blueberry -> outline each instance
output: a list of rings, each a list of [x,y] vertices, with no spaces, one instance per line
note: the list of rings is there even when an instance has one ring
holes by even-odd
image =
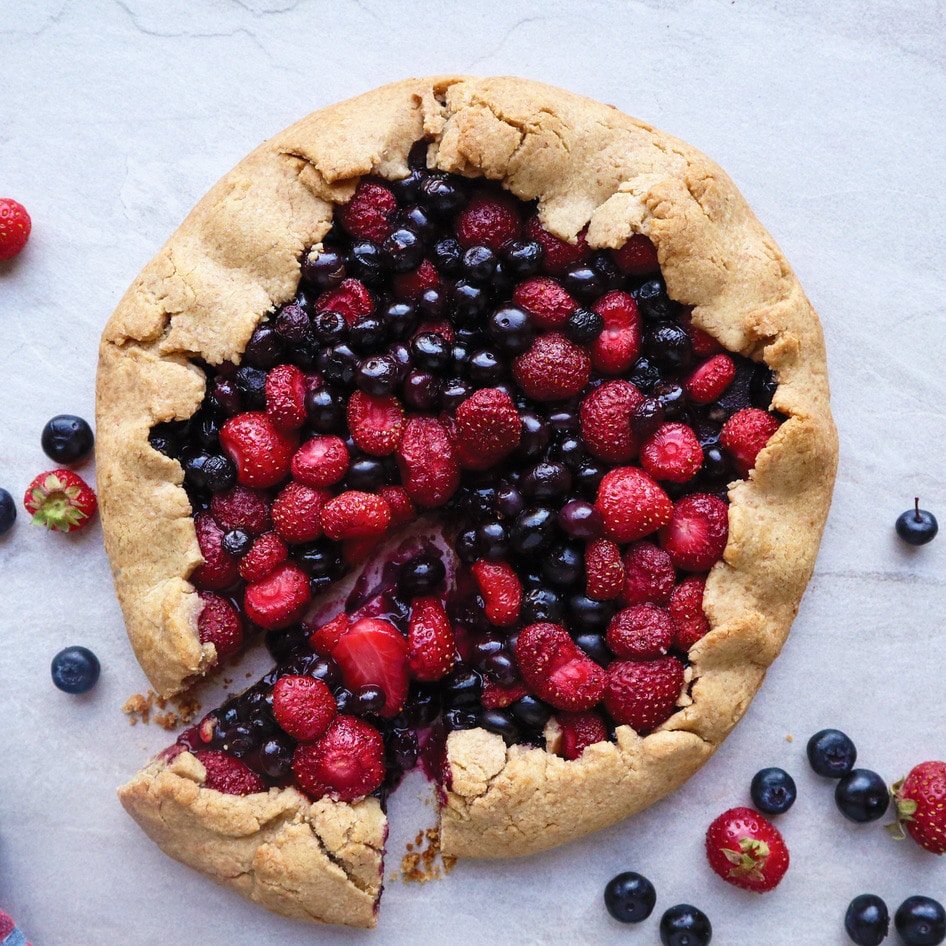
[[[456,238],[448,238],[437,241],[434,245],[431,252],[433,263],[438,270],[445,275],[454,277],[459,275],[462,270],[462,249]]]
[[[860,823],[872,822],[882,817],[888,809],[890,798],[889,792],[882,777],[875,772],[865,769],[854,769],[838,781],[835,791],[835,801],[842,814],[850,820]]]
[[[291,770],[291,762],[294,748],[288,737],[281,737],[277,735],[269,739],[259,749],[259,765],[263,774],[275,779],[282,779],[288,776]]]
[[[6,489],[0,488],[0,536],[11,530],[16,518],[16,505],[12,496]]]
[[[599,538],[603,531],[603,518],[599,508],[584,500],[571,500],[565,504],[559,512],[557,521],[560,529],[572,538],[587,539]]]
[[[397,386],[399,378],[398,366],[393,356],[389,354],[376,354],[365,358],[359,365],[355,374],[355,385],[366,394],[377,397],[383,397],[393,394]]]
[[[378,352],[388,342],[387,326],[382,319],[373,314],[365,314],[357,317],[351,326],[348,335],[348,347],[360,355],[365,355]],[[333,346],[336,351],[342,348],[342,344]]]
[[[314,339],[311,320],[307,312],[297,304],[287,304],[277,313],[273,320],[273,325],[276,332],[286,343],[297,344],[309,342]]]
[[[261,369],[268,369],[279,363],[282,357],[284,346],[282,339],[277,333],[272,323],[268,322],[257,326],[253,332],[245,347],[242,361],[243,365]]]
[[[857,754],[856,748],[852,740],[844,733],[835,729],[824,729],[813,735],[809,740],[807,746],[807,754],[810,765],[817,774],[831,778],[841,778],[853,769]]]
[[[519,554],[536,554],[549,545],[553,539],[557,520],[557,514],[547,507],[533,507],[525,510],[517,517],[509,533],[510,543],[515,552]]]
[[[43,428],[41,436],[41,446],[45,454],[55,462],[62,464],[75,464],[86,458],[92,449],[94,441],[93,431],[87,421],[75,415],[61,414],[50,419]]]
[[[511,712],[495,708],[493,709],[484,709],[479,715],[478,723],[482,728],[499,735],[503,738],[507,745],[512,745],[520,739],[520,730]]]
[[[884,901],[878,896],[871,894],[863,894],[856,897],[850,902],[845,915],[845,928],[852,942],[859,946],[878,946],[888,935],[890,918],[888,909]]]
[[[419,235],[412,228],[402,227],[393,231],[385,240],[382,247],[388,258],[392,270],[397,273],[407,272],[416,268],[423,261],[424,247]]]
[[[438,556],[427,554],[420,554],[410,559],[401,566],[398,576],[397,583],[398,593],[408,599],[419,596],[428,595],[437,590],[445,579],[446,571],[443,561]]]
[[[946,938],[946,912],[939,902],[929,897],[916,895],[907,898],[897,909],[894,919],[895,928],[906,946],[939,946]]]
[[[562,282],[566,290],[574,296],[584,300],[593,299],[601,294],[604,289],[604,280],[597,270],[585,264],[576,264],[568,269],[562,276]]]
[[[938,524],[934,515],[928,511],[919,509],[919,500],[918,497],[915,501],[915,508],[902,513],[896,521],[895,528],[898,536],[907,543],[916,546],[924,545],[932,540],[938,532]]]
[[[759,770],[751,781],[750,792],[753,803],[761,812],[768,814],[780,814],[785,812],[795,803],[797,792],[795,782],[791,776],[781,768],[769,767]]]
[[[495,253],[489,248],[485,246],[474,246],[464,251],[462,258],[463,271],[467,279],[472,283],[479,286],[483,286],[492,282],[497,273],[498,259]]]
[[[418,319],[416,307],[412,304],[407,302],[392,302],[381,310],[380,317],[389,336],[394,339],[404,339],[410,336],[416,326]]]
[[[639,441],[643,442],[653,435],[665,420],[665,407],[658,397],[651,396],[640,402],[631,416],[630,423],[631,429],[634,435]]]
[[[221,541],[222,549],[229,555],[237,557],[242,557],[248,552],[253,543],[253,537],[244,530],[239,528],[228,531],[224,534]]]
[[[346,275],[345,261],[343,256],[336,250],[325,248],[316,255],[309,253],[302,262],[301,275],[303,281],[311,284],[320,290],[327,290],[335,288],[343,281]]]
[[[384,278],[386,271],[385,263],[386,263],[385,255],[379,246],[372,242],[367,240],[353,243],[348,256],[348,267],[352,274],[368,285],[377,286]]]
[[[673,317],[673,304],[666,293],[666,287],[661,279],[653,279],[641,285],[636,294],[636,300],[640,311],[645,319],[653,321],[665,320]]]
[[[450,363],[452,352],[451,346],[441,334],[432,332],[422,332],[414,337],[410,344],[410,350],[415,364],[418,368],[435,374],[444,371]]]
[[[492,313],[487,321],[487,331],[499,348],[508,354],[513,355],[520,354],[528,349],[532,342],[534,335],[531,319],[525,311],[513,305],[505,305]]]
[[[683,369],[689,364],[692,352],[690,339],[685,330],[674,321],[661,321],[655,323],[644,335],[642,346],[645,355],[660,368],[672,371]]]
[[[458,210],[465,200],[465,196],[455,179],[441,173],[435,173],[430,175],[422,182],[420,199],[423,205],[433,213],[446,216]]]
[[[604,891],[604,900],[607,911],[615,919],[623,923],[638,923],[650,916],[656,903],[656,892],[652,883],[641,874],[631,871],[618,874],[608,882]]]
[[[61,651],[52,659],[51,668],[52,679],[55,686],[66,693],[81,694],[91,690],[99,679],[100,671],[100,662],[93,652],[83,646],[70,646]]]
[[[667,909],[661,918],[659,928],[660,939],[662,946],[708,946],[712,937],[712,928],[709,920],[705,913],[696,907],[688,904],[678,904]]]
[[[574,639],[575,643],[585,654],[602,667],[606,667],[612,661],[612,655],[606,644],[603,634],[585,631],[576,635]]]
[[[547,587],[539,586],[524,591],[520,609],[520,616],[524,624],[543,622],[559,623],[563,614],[563,605],[560,595],[555,591]]]
[[[542,730],[550,717],[553,709],[536,696],[526,695],[511,704],[509,708],[512,714],[524,727],[535,730]]]
[[[308,391],[305,397],[305,407],[309,422],[315,432],[323,434],[337,433],[344,428],[346,421],[346,401],[343,395],[334,391],[330,388],[325,387],[312,391]]]
[[[329,346],[342,343],[347,340],[349,328],[345,316],[335,310],[325,310],[315,316],[312,323],[314,337],[323,344]]]
[[[515,240],[506,245],[503,249],[503,255],[506,272],[515,278],[524,279],[534,275],[539,271],[544,255],[544,250],[541,244],[536,241],[526,240]]]

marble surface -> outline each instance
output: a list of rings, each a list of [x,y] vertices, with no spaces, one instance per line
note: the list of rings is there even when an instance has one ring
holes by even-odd
[[[270,916],[164,857],[121,811],[114,789],[169,738],[155,725],[131,728],[120,706],[146,685],[125,638],[97,523],[78,537],[47,535],[22,516],[0,545],[0,907],[13,914],[36,945],[243,946],[259,943],[654,943],[661,910],[683,900],[702,906],[715,924],[714,943],[844,944],[843,911],[854,894],[876,891],[894,908],[913,892],[946,899],[946,864],[907,843],[892,843],[881,827],[847,823],[834,807],[830,786],[810,773],[803,756],[807,736],[826,725],[846,729],[859,745],[861,763],[892,781],[921,759],[943,757],[946,722],[940,664],[946,641],[946,536],[917,551],[896,541],[892,522],[916,495],[946,523],[943,312],[946,296],[946,188],[942,146],[946,74],[946,13],[940,0],[836,0],[733,0],[477,3],[377,0],[164,0],[0,0],[0,192],[23,201],[34,219],[33,237],[20,259],[0,267],[0,483],[17,496],[48,462],[38,446],[41,427],[56,412],[92,416],[97,335],[127,285],[208,187],[258,142],[310,110],[409,74],[455,71],[529,76],[607,101],[705,150],[728,170],[791,261],[824,321],[841,443],[841,471],[816,573],[788,643],[744,720],[710,763],[680,791],[635,819],[565,848],[523,861],[461,863],[448,877],[422,886],[393,879],[386,886],[379,932],[316,929]],[[795,774],[801,798],[781,822],[794,863],[778,891],[762,898],[729,888],[708,871],[701,851],[703,829],[720,810],[747,802],[750,777],[762,765],[781,765]],[[600,900],[606,880],[625,868],[648,874],[658,888],[658,911],[638,929],[626,929],[607,917]],[[93,647],[104,664],[100,686],[83,698],[53,690],[48,667],[53,653],[73,642]],[[423,781],[410,780],[395,798],[389,874],[395,872],[408,839],[435,819]]]

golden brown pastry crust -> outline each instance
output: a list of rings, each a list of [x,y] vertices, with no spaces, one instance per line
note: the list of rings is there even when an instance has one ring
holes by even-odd
[[[695,149],[609,107],[554,88],[518,79],[446,77],[400,82],[310,115],[255,150],[209,192],[129,289],[103,333],[98,380],[98,481],[106,544],[131,643],[155,690],[170,696],[213,664],[213,648],[199,643],[196,629],[197,595],[186,579],[201,560],[179,464],[149,448],[148,431],[156,423],[191,416],[203,396],[203,374],[188,361],[194,355],[212,364],[238,358],[256,323],[296,292],[301,252],[320,241],[331,225],[333,202],[347,201],[362,174],[403,177],[410,145],[425,135],[433,141],[428,161],[441,170],[493,178],[523,200],[537,200],[543,224],[560,236],[572,239],[585,226],[592,247],[618,247],[637,231],[653,240],[671,297],[693,307],[693,320],[733,351],[768,363],[779,382],[773,406],[787,417],[748,477],[731,488],[730,534],[725,556],[709,576],[704,605],[713,630],[692,649],[687,704],[647,738],[619,727],[617,744],[597,744],[571,763],[542,750],[505,746],[499,737],[480,731],[453,733],[448,742],[449,779],[442,819],[442,849],[453,856],[521,855],[562,843],[632,814],[676,788],[710,756],[745,710],[783,644],[811,574],[833,487],[838,447],[829,409],[825,351],[818,319],[783,256],[724,172]],[[125,805],[174,856],[196,863],[185,836],[171,823],[206,815],[203,828],[213,834],[217,809],[194,796],[158,823],[154,811],[165,792],[183,800],[180,787],[148,769],[124,790]],[[266,904],[282,913],[297,908],[271,897]],[[256,806],[255,795],[227,807]]]

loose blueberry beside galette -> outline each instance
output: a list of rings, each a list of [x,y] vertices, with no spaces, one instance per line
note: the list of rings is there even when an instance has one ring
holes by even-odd
[[[104,332],[98,380],[98,486],[106,543],[132,646],[153,687],[165,697],[181,692],[259,639],[276,665],[249,689],[208,712],[119,791],[126,809],[165,851],[278,913],[322,922],[373,926],[381,889],[386,796],[419,763],[439,785],[442,850],[453,857],[526,855],[573,839],[633,814],[679,786],[705,762],[740,718],[783,644],[812,571],[832,489],[837,454],[820,323],[788,264],[723,171],[692,148],[608,107],[554,88],[516,79],[439,78],[403,81],[311,115],[259,147],[210,191],[130,288]]]

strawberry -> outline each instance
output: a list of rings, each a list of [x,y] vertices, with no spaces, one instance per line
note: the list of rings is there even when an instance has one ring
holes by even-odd
[[[228,490],[213,493],[210,502],[210,512],[224,533],[239,529],[253,536],[257,536],[271,529],[271,522],[268,501],[263,493],[245,486],[237,485]]]
[[[332,721],[323,735],[315,741],[299,743],[294,751],[291,766],[299,788],[314,800],[327,796],[342,802],[353,802],[375,791],[382,784],[385,775],[383,742],[381,734],[370,724],[354,716],[339,714]]]
[[[559,712],[555,718],[560,730],[560,738],[556,753],[568,761],[578,759],[589,745],[608,740],[608,733],[603,719],[596,711],[584,712]]]
[[[357,447],[367,454],[374,456],[384,456],[394,453],[399,444],[405,428],[404,412],[399,400],[393,396],[371,396],[357,389],[350,396],[347,409],[347,419],[352,439]]]
[[[907,831],[915,842],[929,852],[940,855],[946,853],[946,763],[939,761],[927,761],[914,766],[906,777],[893,785],[893,794],[897,811],[897,822],[890,827],[896,829],[895,837],[902,839]]]
[[[220,590],[226,588],[238,580],[237,561],[223,549],[222,543],[224,534],[220,527],[209,512],[201,511],[194,516],[194,527],[203,562],[191,575],[191,581],[200,589]]]
[[[381,618],[365,617],[356,621],[343,631],[330,654],[340,667],[345,685],[351,691],[370,685],[379,687],[385,695],[385,703],[378,715],[389,718],[397,715],[403,707],[408,692],[408,642],[392,623]]]
[[[689,336],[692,352],[696,358],[708,358],[724,351],[723,347],[719,341],[707,332],[695,326],[692,321],[692,309],[688,307],[682,307],[678,320]]]
[[[656,480],[680,483],[689,482],[700,470],[703,463],[703,451],[698,439],[691,427],[681,423],[665,423],[660,426],[641,448],[640,453],[641,466]]]
[[[686,652],[709,631],[710,625],[703,609],[703,597],[705,589],[705,575],[689,575],[674,588],[668,607],[669,612],[675,627],[674,646],[678,649]]]
[[[395,529],[412,521],[416,516],[416,510],[406,490],[402,486],[386,485],[379,489],[378,494],[388,503],[391,518],[389,529]]]
[[[498,252],[508,243],[520,236],[522,228],[517,202],[500,192],[482,192],[473,195],[458,216],[456,223],[456,235],[461,247],[484,246]]]
[[[338,216],[342,226],[354,238],[380,243],[392,232],[391,220],[397,209],[397,203],[394,193],[388,188],[378,183],[362,179],[358,184],[352,197],[348,203],[338,208]]]
[[[522,601],[522,586],[514,569],[505,562],[493,562],[482,559],[477,561],[470,567],[484,601],[484,607],[487,619],[495,626],[506,627],[512,626],[518,619]]]
[[[0,260],[10,259],[19,254],[27,243],[31,230],[31,218],[22,204],[10,198],[0,198]]]
[[[346,612],[340,612],[336,617],[314,629],[309,633],[308,642],[313,651],[322,656],[330,656],[339,640],[348,628],[350,623]]]
[[[427,289],[439,289],[441,285],[441,279],[433,263],[425,258],[416,269],[403,273],[398,273],[393,276],[392,281],[394,295],[397,299],[411,302],[416,301]]]
[[[515,647],[515,655],[524,681],[539,697],[557,709],[576,711],[588,710],[601,700],[607,683],[606,672],[579,648],[562,625],[541,622],[529,625],[520,632]]]
[[[612,251],[612,257],[620,269],[630,276],[641,277],[656,273],[660,270],[656,248],[649,238],[645,234],[637,233],[631,236],[622,246]]]
[[[279,678],[272,688],[272,709],[277,723],[292,738],[302,741],[312,741],[324,734],[337,712],[335,699],[329,687],[321,680],[309,676],[287,675]]]
[[[660,529],[670,521],[674,508],[672,502],[664,491],[647,473],[635,467],[616,467],[605,474],[599,486],[596,505],[603,515],[605,536],[619,543],[632,542]]]
[[[249,619],[267,631],[286,627],[300,618],[311,598],[308,576],[294,564],[287,562],[276,567],[263,579],[247,585],[244,592],[244,611]]]
[[[297,432],[283,431],[276,428],[267,414],[259,411],[251,411],[232,416],[222,426],[220,432],[220,445],[236,466],[238,482],[243,485],[262,489],[276,485],[289,474],[292,456],[298,444]]]
[[[194,751],[194,756],[203,766],[206,772],[202,787],[230,795],[245,795],[267,791],[266,785],[260,777],[243,762],[223,751],[209,749]]]
[[[789,867],[789,852],[779,831],[769,820],[751,808],[737,807],[723,812],[708,827],[705,842],[707,859],[714,872],[728,883],[745,890],[761,893],[775,889]]]
[[[447,429],[437,418],[419,416],[410,418],[405,425],[404,432],[397,450],[397,460],[403,487],[414,504],[424,507],[441,507],[453,496],[460,484],[460,468],[453,442]]]
[[[604,328],[590,346],[590,350],[593,367],[602,374],[611,375],[626,374],[641,352],[641,319],[635,299],[628,292],[612,291],[599,298],[592,307],[592,311],[601,315],[604,321]]]
[[[381,535],[386,531],[390,523],[390,509],[386,501],[381,496],[371,493],[354,490],[347,490],[327,501],[321,509],[321,524],[326,536],[335,540],[362,538]]]
[[[306,421],[305,397],[307,390],[305,375],[298,367],[288,364],[282,364],[274,367],[267,373],[265,383],[265,395],[266,413],[276,428],[285,431],[298,430]]]
[[[521,681],[510,684],[500,684],[484,675],[480,701],[485,708],[506,708],[524,696],[529,695],[529,688]]]
[[[549,277],[536,277],[517,284],[513,294],[513,304],[530,314],[534,326],[540,329],[560,328],[566,323],[569,317],[578,307],[578,303],[561,285],[558,281]]]
[[[667,551],[676,568],[686,571],[705,572],[721,559],[728,540],[728,506],[723,500],[708,494],[695,493],[684,497],[675,504],[669,521],[659,530],[659,544]]]
[[[362,282],[353,278],[345,278],[338,287],[325,291],[316,298],[314,305],[315,312],[334,311],[340,313],[349,325],[353,324],[359,317],[373,313],[375,308],[375,302],[371,294]]]
[[[613,600],[621,596],[625,586],[625,571],[619,547],[612,541],[605,539],[596,539],[587,545],[585,555],[586,597],[599,601]]]
[[[412,679],[424,681],[438,681],[452,670],[456,660],[456,644],[453,630],[442,601],[436,597],[418,597],[412,600],[407,634],[408,668]]]
[[[320,516],[323,505],[331,496],[328,490],[316,488],[291,480],[278,494],[272,504],[271,513],[275,531],[286,543],[295,544],[313,541],[321,536],[323,531]]]
[[[736,371],[734,362],[728,355],[720,353],[715,355],[698,365],[684,382],[684,389],[691,402],[700,405],[707,405],[719,399],[735,377]]]
[[[724,424],[720,436],[720,442],[734,460],[737,469],[742,477],[747,476],[754,466],[759,453],[779,428],[779,422],[772,414],[757,408],[745,408],[732,415]]]
[[[275,568],[288,560],[289,554],[287,545],[284,541],[276,532],[270,531],[264,533],[256,538],[247,553],[240,558],[237,567],[240,577],[249,582],[257,582],[272,572]]]
[[[615,660],[608,666],[604,705],[615,722],[620,725],[628,725],[642,735],[651,731],[669,718],[684,687],[684,668],[682,662],[671,656],[665,656],[650,660]]]
[[[209,591],[200,591],[198,595],[203,604],[197,619],[198,634],[200,642],[213,644],[219,661],[240,651],[243,645],[244,637],[243,623],[239,611],[226,599]]]
[[[537,241],[543,247],[543,270],[550,275],[558,275],[574,264],[582,262],[589,254],[589,250],[584,229],[577,237],[574,243],[562,239],[547,231],[537,216],[531,216],[526,224],[527,238]]]
[[[675,626],[669,611],[652,604],[641,604],[622,610],[612,618],[606,633],[606,643],[613,653],[620,658],[636,660],[650,660],[665,655],[674,640]]]
[[[370,534],[372,535],[345,538],[341,540],[342,550],[342,560],[344,564],[352,568],[364,564],[381,543],[384,537],[382,534]]]
[[[589,451],[596,456],[612,463],[627,463],[637,456],[639,444],[631,429],[631,418],[636,408],[646,399],[633,383],[623,380],[612,380],[602,384],[585,397],[581,403],[579,412],[582,437]]]
[[[668,553],[651,542],[640,541],[630,545],[624,557],[624,566],[626,575],[624,588],[622,596],[625,604],[631,606],[648,602],[663,605],[668,603],[674,590],[675,576],[675,569]]]
[[[558,332],[550,332],[536,337],[527,351],[515,359],[513,366],[513,374],[521,389],[531,398],[542,401],[563,400],[578,394],[590,379],[591,361],[587,352]]]
[[[485,469],[493,465],[511,452],[518,446],[521,436],[522,422],[514,403],[507,392],[494,388],[482,388],[460,403],[456,411],[455,433],[459,462],[465,469]]]
[[[350,458],[346,444],[340,437],[332,435],[320,435],[303,442],[293,455],[291,463],[291,474],[294,479],[313,487],[325,487],[333,485],[344,479],[349,467]]]
[[[48,530],[68,533],[80,530],[89,523],[97,508],[97,498],[92,488],[77,474],[71,470],[57,469],[40,474],[31,481],[24,495],[24,506],[32,516],[32,524],[45,526]]]

